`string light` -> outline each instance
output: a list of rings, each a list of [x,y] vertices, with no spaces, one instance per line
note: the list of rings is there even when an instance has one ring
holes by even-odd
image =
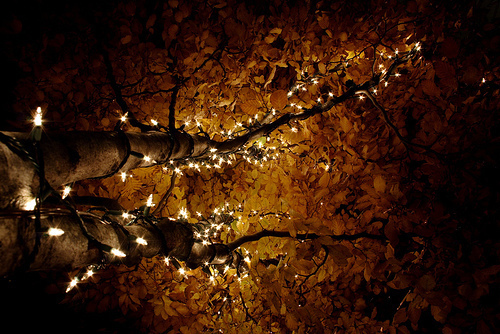
[[[77,277],[74,277],[70,283],[69,284],[66,290],[66,294],[68,292],[78,284],[79,280]]]
[[[42,112],[40,107],[38,107],[37,112],[34,118],[34,122],[35,126],[42,126]],[[62,229],[54,228],[48,228],[48,235],[53,236],[59,236],[65,233]],[[111,248],[110,253],[118,257],[126,257],[126,254],[117,248]],[[26,210],[33,210],[36,205],[36,199],[33,199],[24,205]],[[219,159],[219,164],[214,164],[215,167],[220,168],[220,165],[226,162],[223,157],[212,154],[212,160]],[[67,292],[78,284],[80,278],[76,277],[68,284]],[[186,208],[180,208],[179,218],[188,218],[188,212]],[[135,240],[136,243],[144,246],[148,245],[147,241],[141,237],[136,237]],[[72,187],[66,186],[62,194],[62,198],[68,197]],[[242,127],[243,123],[236,123],[234,130],[228,130],[226,135],[231,136],[233,132],[232,131],[236,132],[236,127]],[[265,161],[266,161],[270,158],[269,154],[264,155],[264,153],[260,152],[258,157]],[[154,205],[152,202],[153,198],[152,193],[148,198],[146,205],[148,208]],[[195,168],[200,172],[200,164],[191,162],[188,166],[191,168]],[[223,224],[211,224],[211,228],[219,231],[223,226]],[[251,261],[248,249],[244,258],[245,262],[250,263]],[[294,88],[295,92],[299,89],[307,91],[306,85],[300,85]],[[220,211],[224,212],[224,209],[214,208],[214,215],[220,214]],[[127,172],[122,172],[121,175],[122,181],[125,182],[127,176]],[[186,275],[186,270],[181,267],[178,270],[181,275]],[[90,268],[86,274],[87,277],[91,277],[94,273]],[[251,161],[251,160],[246,149],[244,152],[246,160]],[[302,109],[303,107],[292,102],[290,106]],[[170,264],[170,258],[166,256],[164,260],[167,266]],[[217,278],[214,274],[210,276],[210,281],[215,282]],[[415,45],[415,50],[419,51],[421,47],[418,41]],[[127,112],[120,118],[122,122],[126,121]],[[173,171],[182,175],[180,168],[176,167]],[[316,85],[320,82],[316,79],[308,81]],[[154,126],[158,126],[158,122],[151,118],[151,122]],[[147,156],[142,157],[146,162],[150,162],[151,158]],[[125,211],[122,215],[126,219],[131,216]],[[203,242],[204,246],[210,244],[209,240],[204,239]],[[382,72],[385,73],[384,64],[380,64],[378,69],[384,69]],[[291,131],[295,133],[299,131],[296,127],[292,127]],[[224,268],[224,273],[226,273],[230,268],[228,264]],[[218,150],[215,148],[210,148],[210,153],[214,153]],[[260,142],[258,142],[257,146],[262,149],[264,145]],[[293,90],[287,93],[288,98],[293,95]],[[227,161],[228,165],[232,163],[231,157],[228,157]],[[256,114],[253,118],[258,121],[260,115]],[[325,163],[325,171],[328,171],[330,166]],[[200,233],[196,232],[196,238],[202,237]],[[191,121],[186,121],[183,125],[188,126]],[[316,102],[321,103],[321,97],[318,97]],[[196,124],[199,128],[202,125],[196,120]],[[210,231],[205,231],[205,236],[208,237]],[[333,93],[329,91],[328,96],[333,97]],[[394,76],[399,77],[401,73],[395,73]],[[275,115],[275,108],[272,109],[272,114]],[[248,121],[252,124],[252,117],[250,117]],[[198,217],[202,217],[201,213],[197,212]],[[398,55],[398,49],[395,50],[395,55]],[[377,90],[373,88],[373,93],[376,94]],[[360,95],[359,98],[364,99],[364,95]],[[209,262],[205,262],[205,266],[209,266]],[[238,277],[238,281],[241,282],[242,277]],[[204,165],[208,168],[211,168],[211,165]],[[217,233],[213,233],[214,237],[217,237]],[[486,82],[485,78],[483,78],[482,83]],[[257,164],[259,160],[255,159],[255,163]],[[228,214],[233,215],[233,210]],[[384,82],[385,86],[387,86],[388,82]],[[251,156],[255,157],[254,152]],[[169,162],[173,164],[174,160]],[[323,205],[322,201],[319,205]],[[241,202],[239,206],[241,207]],[[246,274],[243,278],[247,276]]]
[[[128,119],[127,118],[128,113],[125,113],[125,114],[121,116],[120,120],[122,121],[120,122],[124,122]]]
[[[34,198],[24,204],[23,209],[29,211],[33,211],[35,209],[36,205],[36,199]]]
[[[126,257],[126,254],[120,250],[116,248],[112,248],[110,252],[112,252],[110,253],[117,257]]]
[[[47,232],[48,235],[51,236],[60,236],[64,234],[65,233],[62,229],[50,227]]]
[[[139,237],[135,239],[136,243],[144,246],[148,245],[147,241],[143,238],[141,237]]]
[[[186,218],[184,219],[188,218],[188,212],[186,208],[181,208],[179,215],[178,214],[179,219],[182,218]]]
[[[41,107],[38,107],[36,111],[36,113],[33,121],[35,126],[41,126],[42,124],[42,112]]]
[[[62,195],[62,199],[64,199],[70,194],[71,188],[70,186],[66,186],[63,191]]]
[[[93,276],[94,272],[92,269],[93,268],[89,268],[85,275],[86,275],[87,279]]]
[[[150,194],[147,200],[146,205],[147,207],[151,207],[155,204],[152,203],[153,199],[153,194]]]

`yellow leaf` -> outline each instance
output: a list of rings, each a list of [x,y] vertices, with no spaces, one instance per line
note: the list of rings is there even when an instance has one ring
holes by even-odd
[[[349,120],[345,117],[341,117],[340,121],[340,125],[343,131],[346,133],[350,131],[352,127],[352,125]]]
[[[374,187],[377,192],[384,192],[386,188],[386,183],[384,179],[381,175],[377,175],[374,179]]]
[[[321,177],[318,182],[318,185],[323,188],[329,187],[328,186],[330,178],[330,174],[325,172]]]
[[[317,192],[315,194],[315,200],[322,198],[329,193],[329,189],[327,188],[323,188],[321,189]]]
[[[282,29],[277,27],[275,28],[273,28],[270,32],[270,34],[280,34],[282,31]]]
[[[271,105],[277,110],[281,110],[285,108],[288,103],[288,99],[287,92],[283,90],[277,90],[271,94],[270,101]]]
[[[249,100],[247,101],[241,105],[241,108],[244,113],[250,115],[254,115],[258,113],[258,108],[260,107],[260,103],[256,100]]]

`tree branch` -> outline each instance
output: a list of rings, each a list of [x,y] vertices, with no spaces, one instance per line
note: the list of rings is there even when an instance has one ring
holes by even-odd
[[[168,189],[161,199],[157,205],[156,209],[152,212],[153,217],[154,216],[161,211],[166,204],[168,197],[170,196],[175,185],[175,180],[177,175],[178,174],[174,171],[170,179],[170,185]]]
[[[307,233],[297,234],[293,237],[289,231],[281,231],[263,230],[254,234],[244,236],[226,245],[230,250],[234,250],[246,243],[260,240],[261,238],[268,237],[289,238],[293,238],[299,240],[312,240],[317,239],[321,237],[328,237],[332,239],[337,241],[350,240],[355,240],[361,238],[366,238],[378,240],[387,240],[386,236],[371,234],[366,232],[362,232],[354,234],[332,235],[324,235],[324,236],[313,233]]]

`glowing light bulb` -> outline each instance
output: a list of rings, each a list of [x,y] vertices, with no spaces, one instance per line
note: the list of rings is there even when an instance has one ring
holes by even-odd
[[[65,233],[62,229],[56,228],[50,227],[47,232],[49,236],[60,236],[64,234]]]
[[[79,280],[76,276],[75,278],[73,278],[71,282],[69,284],[66,290],[66,292],[68,292],[78,284]]]
[[[167,264],[165,265],[170,265],[170,258],[169,257],[165,257],[164,262]]]
[[[178,270],[181,275],[185,275],[186,272],[184,268],[180,267],[182,268],[179,268]]]
[[[128,113],[125,113],[125,114],[121,116],[120,120],[122,121],[120,122],[125,122],[127,119],[127,117],[126,117]]]
[[[146,206],[150,207],[153,206],[153,202],[152,204],[153,198],[153,194],[150,194],[147,200]]]
[[[146,162],[150,162],[151,160],[152,159],[148,156],[144,156],[144,158],[143,158]]]
[[[157,126],[158,125],[158,121],[154,120],[156,119],[151,119],[151,123],[155,126]]]
[[[143,238],[141,237],[137,237],[139,238],[135,238],[137,239],[135,240],[137,244],[144,245],[144,246],[148,245],[147,241]]]
[[[122,172],[121,175],[122,182],[125,182],[126,181],[127,173],[126,172]]]
[[[41,126],[42,124],[42,112],[41,107],[38,107],[36,111],[36,113],[34,119],[34,125],[37,126]]]
[[[126,257],[126,254],[120,250],[115,248],[112,248],[110,252],[112,252],[110,253],[117,257]]]
[[[88,269],[88,271],[86,273],[87,278],[91,278],[89,277],[93,276],[94,272],[92,269]]]
[[[25,203],[23,207],[25,209],[23,210],[31,211],[35,209],[36,205],[36,200],[34,197],[33,199]]]
[[[66,186],[63,191],[62,195],[62,199],[66,198],[69,194],[71,190],[71,187],[70,186]]]

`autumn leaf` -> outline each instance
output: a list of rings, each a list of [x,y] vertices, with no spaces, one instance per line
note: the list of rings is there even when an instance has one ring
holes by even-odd
[[[241,108],[243,112],[249,115],[253,115],[257,114],[259,109],[261,106],[260,102],[256,100],[249,100],[247,101],[241,105]]]
[[[373,181],[374,187],[376,191],[381,193],[385,192],[386,188],[386,183],[384,179],[381,175],[377,175],[374,179]]]
[[[419,280],[419,284],[424,290],[428,291],[433,290],[436,285],[436,283],[433,277],[429,275],[423,275]]]
[[[272,93],[270,97],[270,101],[272,106],[277,110],[283,110],[286,106],[288,103],[288,99],[287,92],[283,90],[277,90]]]
[[[423,80],[421,83],[422,89],[424,93],[430,96],[439,97],[440,93],[440,90],[436,85],[433,80],[430,80],[426,79],[428,80]]]

